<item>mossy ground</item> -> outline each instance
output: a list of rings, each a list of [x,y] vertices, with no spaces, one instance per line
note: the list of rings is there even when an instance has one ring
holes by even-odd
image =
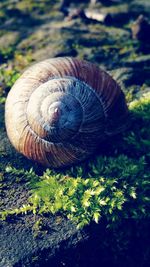
[[[132,266],[147,266],[149,259],[149,250],[146,243],[148,234],[147,229],[149,218],[148,206],[149,202],[150,154],[150,80],[149,76],[150,68],[149,44],[133,40],[131,34],[131,25],[134,19],[141,13],[148,15],[147,1],[128,1],[123,5],[106,6],[96,5],[103,12],[112,12],[114,20],[111,25],[107,26],[102,23],[96,22],[86,23],[79,18],[71,21],[64,20],[63,14],[58,11],[59,0],[54,5],[52,1],[23,1],[1,1],[0,6],[0,101],[0,133],[1,137],[0,144],[0,187],[2,218],[9,221],[12,215],[19,218],[21,212],[29,214],[33,218],[32,213],[38,213],[38,218],[35,222],[33,231],[34,235],[47,232],[42,230],[42,222],[47,214],[56,212],[60,217],[67,216],[81,227],[94,221],[98,222],[105,221],[112,240],[107,236],[103,237],[104,242],[103,247],[109,250],[114,264],[121,264],[118,259],[124,259]],[[29,161],[15,151],[11,146],[7,138],[4,121],[4,106],[8,91],[24,69],[32,63],[54,56],[75,56],[94,62],[111,73],[114,78],[118,80],[126,96],[131,112],[131,123],[129,129],[124,133],[108,141],[102,148],[102,153],[98,154],[77,166],[70,167],[64,170],[46,170],[35,163]],[[131,241],[135,242],[140,239],[144,249],[138,254],[139,261],[133,261],[130,252]],[[137,231],[133,239],[131,221],[133,219]],[[124,14],[124,19],[119,22],[119,14]],[[109,255],[104,254],[104,262]],[[113,242],[115,243],[113,250],[112,247]],[[84,7],[88,7],[87,2]]]

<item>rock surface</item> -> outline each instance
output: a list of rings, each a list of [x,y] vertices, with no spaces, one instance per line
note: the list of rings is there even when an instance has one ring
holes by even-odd
[[[39,232],[34,228],[34,220],[33,216],[26,216],[9,222],[5,222],[1,225],[0,236],[0,242],[1,246],[0,255],[0,267],[8,266],[6,267],[19,266],[47,266],[48,262],[51,262],[54,257],[61,252],[62,254],[67,249],[75,247],[76,244],[84,240],[84,235],[81,234],[68,220],[53,216],[51,216],[46,220],[45,218],[45,224],[44,229]],[[56,266],[54,262],[52,266]]]

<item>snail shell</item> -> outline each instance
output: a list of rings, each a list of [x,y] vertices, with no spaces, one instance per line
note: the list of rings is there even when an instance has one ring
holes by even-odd
[[[104,71],[98,68],[98,66],[88,62],[73,58],[65,57],[67,58],[56,58],[43,61],[32,66],[22,74],[22,75],[16,82],[10,91],[6,100],[5,115],[6,128],[9,139],[15,148],[30,159],[34,160],[44,165],[54,167],[60,167],[80,161],[92,154],[101,142],[106,139],[108,135],[112,135],[122,131],[126,126],[126,120],[128,115],[128,111],[124,95],[117,83]]]

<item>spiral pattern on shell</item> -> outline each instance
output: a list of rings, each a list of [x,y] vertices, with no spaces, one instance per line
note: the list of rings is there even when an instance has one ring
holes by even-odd
[[[65,57],[67,58],[59,58],[49,59],[34,65],[24,72],[20,78],[16,82],[9,93],[6,101],[5,116],[6,127],[8,136],[11,142],[17,150],[29,158],[47,166],[58,167],[69,165],[84,159],[94,152],[98,145],[110,135],[116,134],[124,129],[126,125],[125,121],[128,115],[128,111],[123,92],[118,85],[107,73],[91,63],[73,58]]]

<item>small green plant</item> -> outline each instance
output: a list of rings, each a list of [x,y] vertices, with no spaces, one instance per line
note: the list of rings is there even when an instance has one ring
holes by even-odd
[[[15,50],[13,46],[9,46],[9,47],[1,49],[0,50],[0,56],[2,59],[3,60],[7,60],[12,58]]]
[[[132,129],[127,136],[124,137],[126,149],[131,151],[131,154],[133,154],[137,156],[146,156],[148,162],[150,162],[150,126],[149,128],[150,120],[150,93],[148,93],[138,100],[132,101],[130,104],[130,109],[132,112]]]
[[[18,70],[14,68],[15,69],[9,68],[11,69],[4,67],[6,66],[0,68],[0,78],[2,82],[5,86],[3,86],[7,89],[10,89],[11,87],[19,77],[20,75]]]

